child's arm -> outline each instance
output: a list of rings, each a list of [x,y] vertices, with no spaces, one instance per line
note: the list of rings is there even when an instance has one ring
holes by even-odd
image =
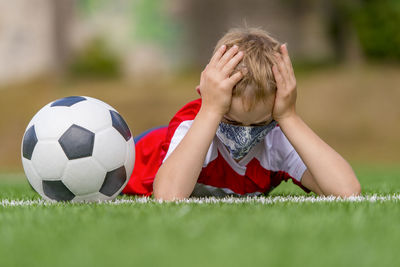
[[[225,53],[226,46],[222,46],[214,55],[201,75],[200,84],[202,100],[202,105],[199,112],[194,120],[192,125],[183,139],[161,166],[156,175],[153,186],[154,196],[157,199],[167,200],[180,199],[189,197],[193,190],[201,170],[207,152],[216,132],[218,126],[223,116],[230,109],[232,94],[232,88],[242,77],[242,73],[238,72],[230,76],[233,70],[243,57],[243,53],[238,51],[238,47],[234,46]]]
[[[361,191],[361,187],[351,167],[339,154],[316,135],[303,121],[297,114],[295,110],[296,94],[296,82],[286,45],[281,45],[281,54],[276,55],[277,64],[273,68],[274,75],[277,85],[277,89],[275,103],[273,111],[273,116],[288,139],[302,159],[308,169],[302,176],[301,183],[306,187],[318,194],[327,195],[332,195],[345,197],[353,195],[359,195]]]

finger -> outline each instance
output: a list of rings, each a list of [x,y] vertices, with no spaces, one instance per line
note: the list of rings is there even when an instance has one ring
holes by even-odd
[[[288,52],[287,45],[285,44],[281,46],[281,51],[283,59],[290,75],[294,75],[293,66]]]
[[[243,74],[239,71],[237,72],[228,78],[227,80],[231,88],[232,88],[243,78]]]
[[[230,75],[235,68],[238,64],[243,58],[243,54],[244,55],[242,51],[239,51],[234,57],[230,59],[228,63],[223,67],[223,70],[222,70],[225,75]]]
[[[278,54],[275,54],[276,61],[276,65],[281,75],[284,80],[288,80],[289,78],[289,74],[284,61],[281,54],[277,53]]]
[[[272,68],[276,83],[277,87],[277,89],[284,88],[284,86],[285,82],[283,77],[279,70],[279,69],[275,64]]]
[[[222,45],[215,53],[211,59],[210,62],[210,64],[214,65],[217,64],[217,63],[220,59],[224,53],[226,49],[226,45]]]
[[[235,45],[232,47],[222,56],[217,64],[217,68],[222,69],[225,65],[238,51],[238,47],[239,46]]]

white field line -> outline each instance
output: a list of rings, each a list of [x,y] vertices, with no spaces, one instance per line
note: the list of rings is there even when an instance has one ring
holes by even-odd
[[[233,197],[217,198],[213,197],[203,198],[192,198],[176,201],[173,203],[206,204],[215,204],[222,203],[231,204],[252,203],[263,204],[286,203],[314,203],[339,202],[344,203],[357,202],[369,202],[373,203],[390,202],[396,202],[400,201],[400,194],[393,194],[391,195],[369,195],[345,198],[341,198],[330,196],[326,197],[304,196],[286,196],[256,197],[241,197],[243,198]],[[40,199],[36,200],[0,199],[0,207],[13,207],[36,206],[53,206],[58,205],[62,206],[66,203],[49,201]],[[147,197],[146,197],[132,199],[118,199],[111,201],[99,202],[95,204],[108,205],[136,204],[157,203],[163,203],[162,201],[158,201]]]

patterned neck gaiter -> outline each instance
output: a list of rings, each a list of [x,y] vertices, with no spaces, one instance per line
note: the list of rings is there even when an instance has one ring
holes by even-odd
[[[216,135],[220,140],[228,149],[232,157],[237,160],[243,157],[269,133],[277,124],[277,122],[273,120],[272,122],[267,125],[263,126],[239,126],[221,122],[217,130]]]

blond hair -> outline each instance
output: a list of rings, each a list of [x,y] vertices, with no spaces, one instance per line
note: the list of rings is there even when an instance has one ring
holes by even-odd
[[[246,104],[248,111],[258,102],[265,99],[276,91],[276,85],[272,69],[272,67],[275,62],[273,54],[279,51],[280,43],[269,35],[266,31],[258,28],[233,28],[226,33],[218,42],[214,50],[214,54],[217,49],[223,45],[226,45],[227,50],[234,45],[238,46],[240,51],[244,51],[244,56],[242,60],[235,69],[233,73],[240,71],[244,74],[243,78],[237,83],[233,89],[233,96],[241,96],[244,104]]]

